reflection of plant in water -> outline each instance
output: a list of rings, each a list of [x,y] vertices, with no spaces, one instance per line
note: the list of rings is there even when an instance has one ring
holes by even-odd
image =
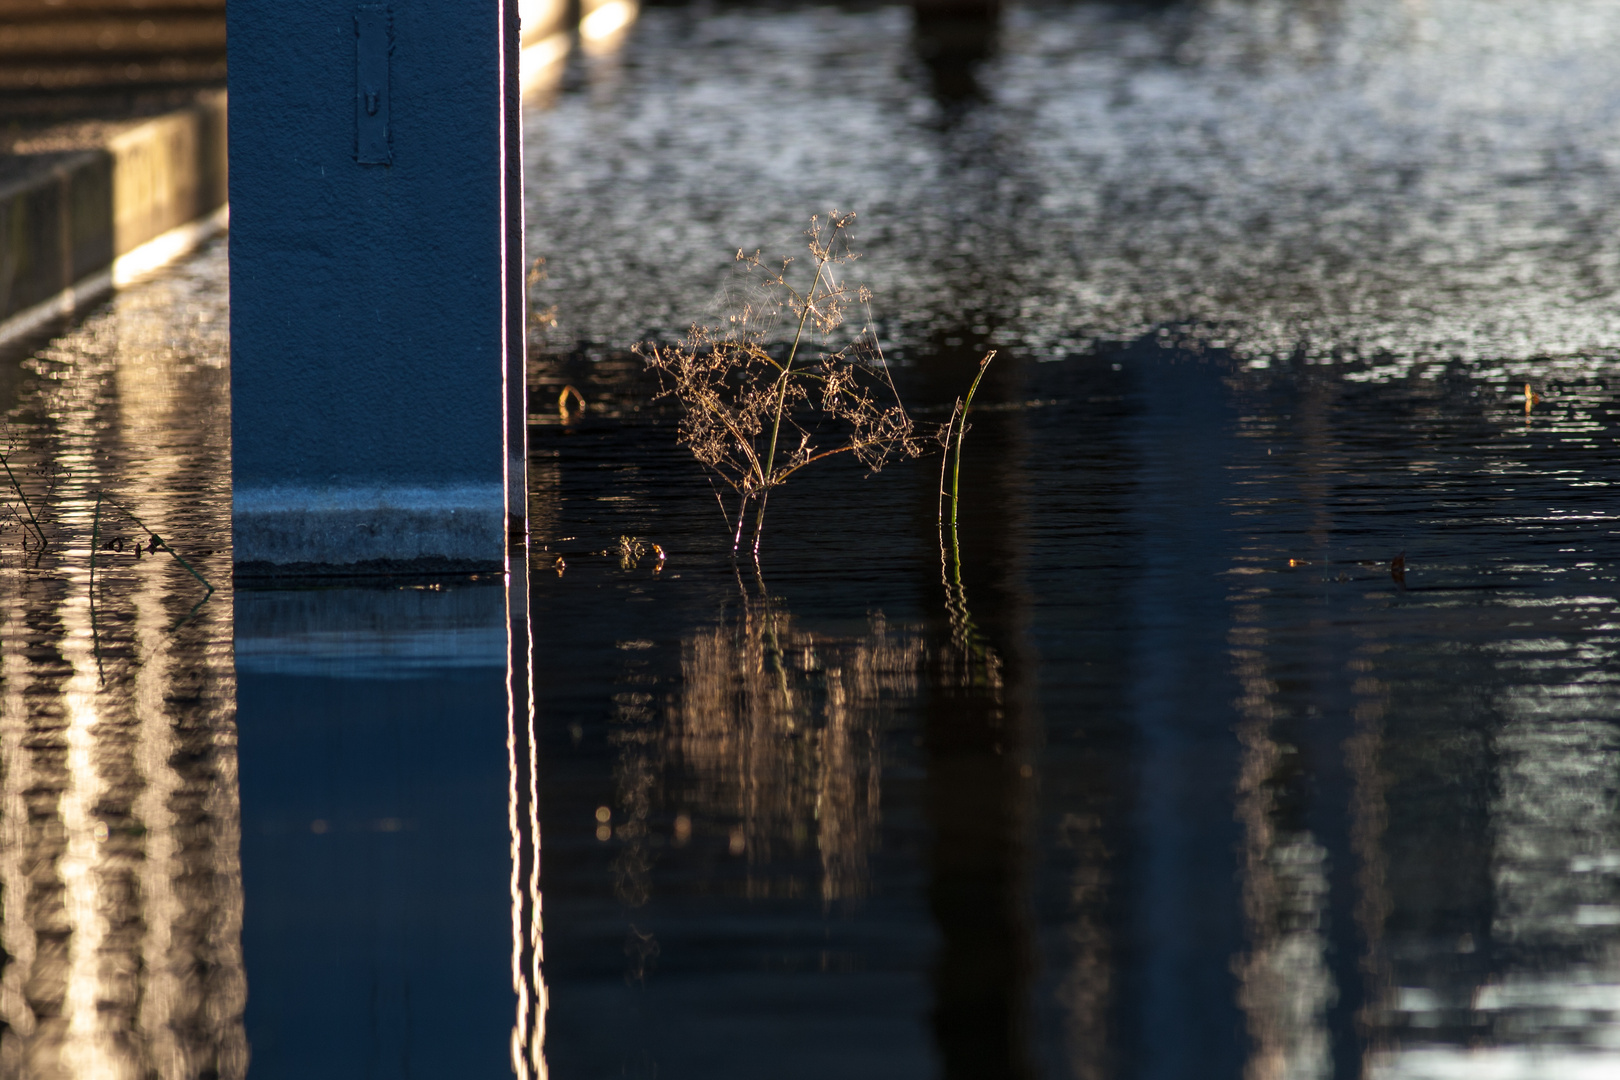
[[[682,656],[683,688],[663,736],[667,755],[679,768],[683,787],[677,800],[700,817],[738,823],[740,845],[755,868],[777,857],[814,850],[820,858],[820,895],[828,901],[865,894],[868,856],[876,844],[880,815],[881,735],[896,706],[917,697],[925,648],[921,637],[891,628],[881,616],[874,616],[867,634],[851,641],[799,628],[790,615],[767,600],[748,604],[735,620],[688,638]],[[769,890],[768,882],[750,877],[750,891]]]
[[[962,581],[959,533],[960,477],[961,455],[973,399],[988,367],[996,354],[992,351],[985,355],[965,396],[956,400],[949,421],[940,431],[939,438],[944,448],[941,465],[938,514],[942,582],[945,592],[945,604],[951,630],[952,646],[946,657],[947,664],[956,667],[957,685],[999,688],[1001,684],[1001,661],[974,622]],[[950,515],[947,522],[944,511],[947,494],[945,483],[947,464],[951,473],[949,492]]]
[[[694,327],[684,342],[670,347],[642,346],[640,356],[663,380],[662,396],[674,396],[684,409],[678,437],[709,470],[739,496],[734,529],[723,498],[720,506],[733,533],[733,553],[740,548],[748,505],[756,502],[752,551],[757,559],[768,494],[807,464],[848,452],[875,473],[891,455],[915,456],[920,450],[869,321],[852,342],[807,361],[801,354],[811,334],[826,342],[844,322],[851,301],[865,305],[870,294],[837,278],[837,268],[856,257],[848,248],[848,227],[854,216],[834,213],[824,219],[813,217],[807,235],[815,274],[802,294],[787,282],[789,260],[768,271],[758,256],[738,255],[754,284],[753,299],[729,317],[728,328]],[[778,322],[785,313],[794,329],[784,355],[772,349]],[[797,444],[777,451],[783,434]]]
[[[642,558],[649,555],[656,559],[653,572],[659,573],[666,558],[666,554],[660,545],[640,537],[620,535],[617,551],[621,570],[637,569]]]
[[[969,609],[965,590],[959,580],[945,582],[946,608],[951,634],[951,646],[943,656],[948,680],[954,685],[998,689],[1002,686],[1002,661],[992,645],[980,631]]]

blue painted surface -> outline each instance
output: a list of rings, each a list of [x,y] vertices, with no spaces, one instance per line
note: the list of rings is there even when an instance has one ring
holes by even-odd
[[[237,594],[237,695],[242,799],[243,955],[249,989],[245,1020],[254,1077],[342,1078],[509,1077],[508,1047],[513,1015],[504,589],[486,586],[442,592],[337,590]]]
[[[356,162],[356,13],[360,4],[330,0],[286,0],[276,4],[233,4],[229,13],[230,73],[231,320],[234,482],[242,487],[501,484],[503,476],[503,247],[502,6],[498,0],[398,0],[392,5],[388,119],[393,165],[363,165]]]

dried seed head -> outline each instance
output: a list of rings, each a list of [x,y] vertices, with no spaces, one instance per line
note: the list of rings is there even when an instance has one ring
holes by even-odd
[[[868,318],[858,334],[838,345],[833,339],[846,320],[850,301],[869,304],[870,290],[841,281],[833,267],[856,257],[849,247],[847,230],[855,215],[812,216],[809,247],[816,263],[802,294],[787,279],[792,259],[782,259],[779,269],[765,270],[759,253],[738,252],[739,278],[725,294],[729,311],[722,329],[694,326],[679,345],[642,344],[636,351],[661,382],[657,397],[673,397],[683,410],[677,436],[698,460],[745,501],[767,492],[813,461],[847,451],[875,472],[892,457],[920,454],[913,425],[900,402]],[[785,435],[792,450],[777,456],[778,440]]]

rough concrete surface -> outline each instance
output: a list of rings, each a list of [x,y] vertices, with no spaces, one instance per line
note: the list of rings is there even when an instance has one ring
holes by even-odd
[[[357,5],[326,0],[290,0],[278,5],[241,4],[230,7],[232,384],[234,532],[237,562],[330,565],[340,572],[376,558],[448,560],[474,570],[501,566],[505,551],[505,357],[509,293],[508,196],[506,79],[516,85],[517,71],[503,68],[503,49],[517,43],[517,20],[496,0],[425,0],[389,6],[386,81],[359,87],[359,73],[378,70],[357,35]],[[360,127],[386,115],[390,165],[357,161]],[[288,506],[289,491],[305,502]]]

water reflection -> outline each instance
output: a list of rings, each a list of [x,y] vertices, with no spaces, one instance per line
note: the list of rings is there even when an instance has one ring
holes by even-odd
[[[470,581],[422,587],[239,591],[236,596],[237,713],[240,731],[244,877],[249,904],[243,930],[249,988],[246,1021],[256,1070],[272,1076],[504,1075],[522,1057],[538,1073],[542,987],[531,973],[538,967],[538,894],[524,892],[524,869],[532,880],[536,844],[524,806],[513,799],[525,721],[509,681],[508,590],[499,582]],[[514,989],[524,993],[521,1025],[514,1030]],[[514,909],[514,873],[522,902]]]
[[[511,1042],[512,1066],[519,1080],[544,1080],[548,1075],[545,1053],[547,994],[544,973],[543,910],[540,882],[541,856],[538,743],[533,688],[533,640],[529,617],[529,583],[526,557],[510,559],[507,589],[508,642],[508,741],[510,789],[512,940],[512,980],[517,1002]]]
[[[994,55],[1002,8],[1001,0],[912,0],[914,15],[914,49],[927,71],[933,95],[949,110],[982,98],[984,93],[978,78],[980,65]]]
[[[8,490],[0,608],[0,941],[5,957],[0,984],[0,1074],[35,1077],[243,1077],[247,1068],[235,695],[228,590],[207,599],[196,579],[164,552],[135,553],[154,528],[218,583],[228,578],[228,558],[214,550],[228,534],[224,346],[214,276],[224,272],[217,249],[192,266],[123,296],[25,361],[7,412],[8,457],[30,506]],[[25,552],[20,515],[37,524]],[[108,546],[92,554],[92,537]]]
[[[1236,806],[1246,834],[1245,887],[1252,945],[1238,974],[1256,1048],[1250,1069],[1304,1075],[1586,1075],[1614,1068],[1606,1015],[1593,1005],[1615,984],[1611,887],[1601,868],[1613,827],[1606,762],[1620,705],[1608,667],[1616,599],[1613,575],[1592,558],[1606,542],[1607,516],[1586,513],[1588,487],[1614,484],[1607,462],[1567,457],[1530,492],[1496,477],[1521,474],[1551,440],[1588,437],[1586,417],[1613,413],[1606,382],[1579,375],[1555,380],[1563,404],[1522,432],[1523,386],[1505,372],[1472,371],[1456,384],[1443,379],[1367,394],[1336,380],[1299,376],[1248,383],[1241,392],[1243,437],[1254,449],[1234,455],[1235,473],[1267,490],[1236,495],[1245,546],[1233,566],[1231,653],[1241,687],[1237,730],[1245,750]],[[1437,470],[1431,457],[1366,443],[1369,398],[1413,411],[1425,429],[1474,447]],[[1384,525],[1355,508],[1366,503],[1398,516]],[[1561,507],[1556,530],[1545,527],[1547,501]],[[1405,550],[1404,574],[1390,572],[1391,555]],[[1582,371],[1590,360],[1543,366]]]
[[[1244,828],[1242,879],[1250,945],[1236,967],[1238,1002],[1245,1012],[1253,1047],[1244,1075],[1252,1080],[1327,1078],[1334,1074],[1327,1014],[1339,995],[1326,958],[1330,944],[1325,934],[1328,853],[1309,829],[1303,804],[1307,799],[1308,770],[1286,718],[1269,701],[1274,683],[1265,668],[1268,641],[1240,623],[1232,635],[1234,657],[1242,688],[1237,736],[1243,748],[1236,803],[1237,815]]]
[[[1603,311],[1608,171],[1577,146],[1607,122],[1600,48],[1613,14],[1604,6],[1345,3],[1005,6],[973,101],[947,129],[917,68],[912,10],[722,12],[700,24],[651,6],[588,114],[567,96],[530,144],[561,319],[576,324],[537,365],[554,390],[580,387],[591,408],[534,428],[534,576],[452,589],[218,595],[192,612],[200,588],[171,557],[132,550],[142,532],[99,491],[224,578],[224,281],[219,251],[119,300],[19,369],[10,417],[49,542],[23,559],[17,521],[0,528],[0,947],[0,1074],[242,1075],[250,1041],[256,1075],[780,1076],[1598,1076],[1616,1064],[1620,588],[1613,563],[1617,394]],[[962,578],[940,582],[935,462],[869,480],[832,470],[783,495],[768,592],[737,586],[711,500],[622,355],[589,358],[702,304],[727,254],[835,190],[884,199],[909,226],[887,239],[908,402],[939,419],[986,347],[1013,338],[1034,358],[1060,341],[1148,327],[1133,343],[1058,363],[998,363],[968,444]],[[1275,355],[1236,355],[1172,318],[1243,309]],[[788,152],[830,104],[843,124],[822,157]],[[613,555],[620,536],[648,537],[671,554],[662,571]],[[1323,327],[1385,348],[1362,359],[1326,347]],[[1440,104],[1416,121],[1403,93]]]
[[[773,597],[747,594],[723,623],[691,634],[681,645],[681,686],[654,744],[663,757],[661,772],[669,776],[667,799],[698,833],[720,833],[731,852],[746,855],[749,868],[745,888],[749,896],[794,895],[809,888],[825,902],[858,898],[869,890],[869,858],[876,848],[881,815],[884,730],[891,725],[896,706],[906,706],[919,695],[925,646],[921,636],[875,615],[864,634],[849,639],[806,629]],[[645,876],[627,868],[640,862],[639,838],[646,818],[645,766],[621,765],[620,800],[625,811],[622,897],[631,903],[645,902]],[[635,703],[645,698],[631,691],[619,705],[628,760]],[[801,881],[792,868],[804,852],[814,852],[819,871],[814,882]]]
[[[558,307],[552,347],[626,348],[649,334],[676,340],[693,321],[711,317],[718,270],[736,249],[786,250],[807,215],[834,205],[862,213],[863,278],[877,292],[879,316],[917,331],[957,319],[964,292],[996,291],[997,346],[1049,359],[1163,330],[1176,340],[1216,340],[1255,361],[1381,357],[1405,370],[1448,356],[1521,358],[1614,348],[1620,339],[1612,298],[1619,281],[1604,239],[1615,234],[1616,171],[1602,149],[1616,122],[1613,49],[1620,36],[1617,8],[1591,0],[1480,5],[1472,0],[1203,0],[1185,3],[917,3],[844,11],[736,6],[649,6],[620,56],[624,65],[611,95],[571,94],[528,118],[529,248],[551,259],[541,307]],[[981,223],[1016,221],[1007,237]]]

